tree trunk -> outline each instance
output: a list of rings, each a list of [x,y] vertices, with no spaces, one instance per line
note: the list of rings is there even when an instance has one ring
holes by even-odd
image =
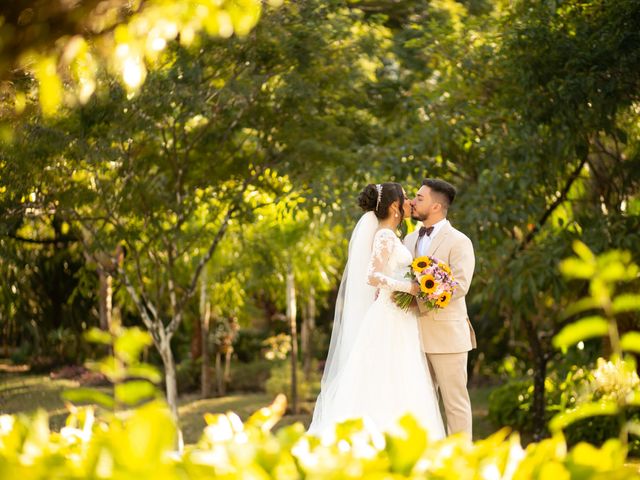
[[[287,310],[286,315],[290,325],[292,346],[291,351],[291,409],[294,414],[298,414],[298,399],[297,370],[298,344],[298,340],[296,320],[296,312],[295,279],[291,263],[288,268],[286,279],[286,298]]]
[[[10,321],[9,316],[6,321],[2,321],[3,316],[0,311],[0,323],[2,324],[3,334],[3,357],[8,358],[9,356],[9,345],[10,325]]]
[[[315,318],[316,312],[315,293],[315,289],[311,287],[305,310],[303,308],[303,314],[301,334],[301,345],[303,360],[303,367],[305,378],[309,382],[311,378],[311,367],[313,355],[312,344],[312,335],[315,329]]]
[[[165,374],[165,382],[167,402],[176,422],[178,421],[178,397],[176,375],[175,361],[171,349],[170,340],[163,340],[160,346],[160,352],[163,363]]]
[[[205,312],[202,327],[202,349],[201,384],[201,393],[204,399],[211,394],[211,370],[210,361],[209,342],[208,342],[210,327],[210,305],[208,302],[205,307]]]
[[[98,268],[99,282],[99,314],[100,328],[104,331],[110,331],[112,313],[112,298],[113,294],[112,285],[112,276],[101,268]]]
[[[203,269],[201,281],[200,310],[200,316],[201,326],[200,330],[201,350],[201,357],[202,361],[201,368],[201,397],[206,398],[210,395],[211,387],[211,373],[209,363],[209,347],[208,343],[210,324],[210,305],[207,301],[207,296],[206,289],[207,285],[206,276],[206,269]]]
[[[226,392],[226,387],[229,385],[231,376],[230,365],[231,367],[231,361],[233,350],[232,348],[229,348],[225,354],[225,361],[223,381],[225,394]]]
[[[539,441],[543,439],[545,435],[545,425],[547,424],[546,417],[545,384],[547,364],[546,355],[540,355],[536,360],[534,366],[534,386],[533,409],[534,433],[534,440]]]
[[[223,396],[225,392],[224,391],[224,376],[222,364],[222,353],[218,350],[216,354],[215,370],[216,376],[217,396]]]
[[[522,321],[524,325],[530,342],[534,371],[533,381],[534,385],[534,389],[532,411],[532,420],[534,428],[534,440],[538,441],[545,437],[546,416],[545,383],[548,357],[535,325],[532,319],[522,317]]]
[[[202,331],[203,323],[202,312],[198,318],[194,318],[193,323],[193,330],[190,343],[190,356],[192,360],[196,360],[202,357],[202,352],[203,336]]]

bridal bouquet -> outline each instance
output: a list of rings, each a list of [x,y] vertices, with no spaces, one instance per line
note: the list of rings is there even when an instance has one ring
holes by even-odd
[[[405,276],[420,284],[420,291],[417,297],[423,301],[428,309],[438,309],[445,308],[451,300],[453,293],[458,285],[453,276],[449,266],[433,257],[427,256],[423,256],[415,259],[411,265],[411,269]],[[397,305],[404,310],[408,310],[414,299],[413,295],[403,292],[394,292],[394,300]]]

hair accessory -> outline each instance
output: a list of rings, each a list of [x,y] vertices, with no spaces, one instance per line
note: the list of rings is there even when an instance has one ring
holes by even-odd
[[[378,195],[377,194],[377,199],[375,211],[377,211],[382,197],[382,184],[376,184],[376,188]]]

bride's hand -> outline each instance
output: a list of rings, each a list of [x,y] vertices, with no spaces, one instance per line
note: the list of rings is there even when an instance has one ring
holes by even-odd
[[[420,287],[419,284],[414,282],[412,285],[411,294],[411,295],[416,296],[418,295],[420,291]]]

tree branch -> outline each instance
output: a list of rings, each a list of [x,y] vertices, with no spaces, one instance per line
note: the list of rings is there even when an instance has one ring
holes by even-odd
[[[560,194],[551,205],[549,205],[539,220],[523,240],[512,253],[509,260],[513,260],[519,252],[523,251],[531,243],[555,210],[563,203],[566,201],[569,192],[573,184],[579,177],[581,172],[588,160],[588,154],[583,158],[575,169],[570,175],[566,182],[564,187]]]
[[[221,225],[216,234],[205,255],[200,260],[192,277],[190,285],[187,288],[182,299],[177,308],[176,312],[182,312],[185,306],[196,290],[198,280],[202,271],[213,255],[217,247],[227,231],[229,223],[233,215],[239,208],[242,201],[242,196],[257,173],[257,170],[255,174],[245,179],[242,186],[234,200],[231,203],[226,213]],[[170,338],[180,325],[181,316],[174,313],[174,317],[171,321],[166,330],[167,336]]]
[[[24,237],[10,233],[3,235],[6,237],[25,243],[46,245],[50,244],[65,243],[73,243],[78,241],[78,238],[71,236],[64,236],[55,238],[41,239],[33,239]]]

